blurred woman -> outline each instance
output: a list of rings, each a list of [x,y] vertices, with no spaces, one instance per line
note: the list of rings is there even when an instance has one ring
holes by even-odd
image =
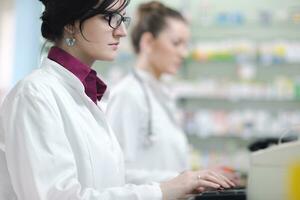
[[[136,22],[132,29],[131,36],[131,42],[137,55],[137,59],[132,73],[125,77],[112,93],[107,110],[107,115],[125,155],[125,161],[127,169],[127,181],[135,183],[142,183],[152,181],[161,181],[175,176],[182,171],[189,169],[188,158],[188,145],[186,137],[176,122],[174,101],[169,97],[167,89],[161,81],[161,77],[165,74],[176,74],[181,65],[184,58],[187,54],[187,44],[190,34],[187,22],[183,16],[177,11],[155,1],[142,4],[138,7]]]

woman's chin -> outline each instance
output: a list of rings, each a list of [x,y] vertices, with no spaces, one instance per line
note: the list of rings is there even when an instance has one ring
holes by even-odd
[[[169,71],[168,74],[171,75],[176,75],[178,71],[178,69],[173,69]]]
[[[106,61],[114,61],[115,59],[115,57],[110,57],[102,60]]]
[[[109,55],[103,56],[100,58],[98,58],[98,60],[105,61],[114,61],[116,58],[116,54],[112,55]]]

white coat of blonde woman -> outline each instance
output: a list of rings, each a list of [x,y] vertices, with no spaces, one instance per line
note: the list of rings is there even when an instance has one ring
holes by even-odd
[[[134,72],[125,77],[117,87],[113,89],[111,95],[107,109],[107,114],[109,121],[113,128],[120,144],[124,152],[127,171],[127,181],[134,183],[139,183],[155,181],[161,181],[175,176],[182,171],[189,169],[188,156],[188,145],[187,140],[184,134],[178,126],[174,116],[175,112],[174,101],[169,97],[167,89],[162,82],[158,80],[149,72],[137,68]]]

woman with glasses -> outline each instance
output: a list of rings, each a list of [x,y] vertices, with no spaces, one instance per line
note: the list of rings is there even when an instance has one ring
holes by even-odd
[[[226,180],[207,173],[186,172],[169,181],[161,183],[151,183],[143,185],[126,185],[123,155],[114,134],[109,126],[99,105],[99,101],[106,96],[106,85],[91,67],[96,60],[114,60],[121,38],[127,35],[126,28],[130,20],[126,15],[125,9],[129,2],[128,0],[42,0],[45,10],[42,15],[42,25],[41,29],[43,37],[54,44],[47,57],[43,61],[40,68],[36,70],[17,84],[7,96],[1,108],[0,115],[0,199],[11,200],[135,200],[148,200],[175,199],[206,187],[220,187],[225,184]],[[205,181],[198,176],[205,176],[210,177],[210,181]]]

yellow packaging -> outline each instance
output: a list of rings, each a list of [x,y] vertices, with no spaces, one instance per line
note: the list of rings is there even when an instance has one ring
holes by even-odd
[[[288,182],[289,180],[288,187],[288,194],[289,200],[300,200],[300,161],[296,162],[294,162],[294,163],[290,165],[288,172]]]

